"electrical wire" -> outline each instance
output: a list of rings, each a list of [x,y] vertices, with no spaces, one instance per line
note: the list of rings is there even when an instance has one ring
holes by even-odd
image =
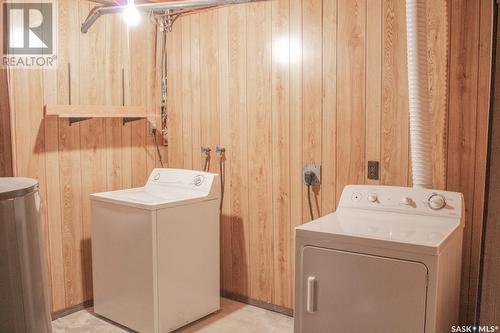
[[[151,13],[150,19],[155,22],[161,34],[161,39],[162,43],[161,48],[161,67],[160,90],[160,101],[161,127],[161,132],[163,140],[163,145],[168,146],[168,111],[167,107],[168,89],[168,40],[167,35],[172,29],[172,24],[179,15],[173,15],[171,10],[167,10],[162,14]]]
[[[205,163],[203,169],[204,172],[208,172],[209,171],[210,153],[211,152],[207,151],[205,153]]]
[[[205,172],[207,172],[209,167],[208,162],[209,164],[209,158],[207,154],[205,157],[205,162],[203,170]]]
[[[162,51],[161,70],[162,74],[160,87],[161,91],[160,110],[162,126],[162,135],[164,144],[168,145],[168,112],[167,108],[168,88],[168,73],[167,42],[167,34],[168,30],[167,26],[162,26],[161,24],[160,28],[162,35]]]
[[[163,169],[164,167],[161,151],[160,153],[160,151],[156,136],[156,131],[154,131],[152,135],[153,135],[154,139],[154,141],[156,148],[159,159],[160,164]]]
[[[221,191],[220,210],[222,211],[223,204],[224,200],[225,177],[225,155],[224,151],[221,151],[220,156],[220,161],[219,159],[220,165],[220,177]]]
[[[308,201],[310,216],[311,220],[314,220],[313,207],[312,208],[311,191],[311,184],[307,184],[307,193]]]

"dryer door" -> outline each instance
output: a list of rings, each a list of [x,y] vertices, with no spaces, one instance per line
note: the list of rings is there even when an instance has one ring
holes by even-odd
[[[301,318],[296,322],[299,326],[297,332],[330,332],[357,333],[361,332],[384,333],[420,333],[424,332],[428,272],[426,266],[419,263],[309,246],[305,246],[302,252],[301,306],[298,314]]]

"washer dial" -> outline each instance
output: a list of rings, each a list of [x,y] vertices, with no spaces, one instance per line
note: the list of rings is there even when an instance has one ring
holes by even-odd
[[[194,177],[193,181],[193,185],[197,187],[198,187],[202,185],[205,179],[203,175],[198,175]]]

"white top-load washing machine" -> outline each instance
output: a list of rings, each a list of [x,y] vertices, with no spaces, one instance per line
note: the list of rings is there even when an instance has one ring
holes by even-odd
[[[220,309],[219,264],[219,211],[220,189],[218,175],[191,170],[169,169],[154,169],[144,187],[95,194],[91,194],[92,224],[92,257],[94,300],[94,312],[139,332],[169,332]]]
[[[460,193],[414,188],[360,185],[345,187],[337,211],[296,228],[295,332],[310,333],[336,332],[351,333],[369,332],[374,333],[436,333],[449,332],[452,325],[457,325],[458,319],[463,229],[463,199]]]

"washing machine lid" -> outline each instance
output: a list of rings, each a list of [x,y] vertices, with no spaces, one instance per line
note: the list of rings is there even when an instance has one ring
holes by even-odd
[[[0,177],[0,200],[6,200],[24,196],[36,190],[38,186],[37,180],[28,178],[16,177]]]
[[[181,169],[155,169],[151,174],[145,186],[136,188],[91,194],[91,200],[110,202],[130,206],[134,206],[149,209],[159,209],[172,206],[190,204],[198,201],[213,200],[219,199],[220,193],[217,174]]]
[[[464,226],[463,219],[463,200],[461,194],[453,192],[437,191],[446,198],[446,207],[440,210],[434,210],[429,207],[427,201],[429,197],[436,194],[435,190],[382,186],[374,186],[360,185],[358,186],[347,186],[343,191],[338,210],[333,213],[296,228],[298,237],[306,237],[313,239],[329,240],[346,243],[427,254],[438,254],[446,242],[454,233],[462,230]]]

